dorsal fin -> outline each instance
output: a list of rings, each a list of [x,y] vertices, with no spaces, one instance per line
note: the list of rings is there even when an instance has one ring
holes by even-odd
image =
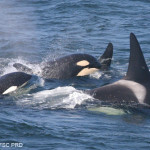
[[[144,82],[148,80],[149,78],[149,70],[146,63],[142,52],[138,41],[136,37],[132,32],[130,35],[130,54],[128,70],[126,75],[125,79],[130,80],[137,82]]]
[[[32,68],[31,70],[29,67],[28,67],[24,65],[19,63],[15,63],[14,65],[13,63],[13,67],[14,67],[19,71],[31,74],[33,74]]]
[[[101,57],[100,56],[99,61],[101,64],[102,68],[100,69],[108,69],[106,68],[110,67],[113,54],[113,47],[112,43],[109,43],[105,51]]]

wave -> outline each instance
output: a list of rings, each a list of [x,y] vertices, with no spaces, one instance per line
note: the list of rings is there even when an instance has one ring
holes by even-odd
[[[6,64],[2,66],[2,70],[3,70],[1,75],[4,75],[8,73],[15,72],[18,70],[14,67],[13,66],[14,63],[20,63],[25,65],[26,66],[27,66],[32,69],[34,74],[40,76],[41,76],[41,69],[40,64],[37,64],[33,63],[33,64],[29,62],[28,61],[23,59],[20,57],[16,59],[6,59],[5,61],[2,59],[0,59],[0,64],[2,61],[2,65],[4,63]]]
[[[67,87],[60,87],[50,90],[46,90],[31,94],[29,94],[25,95],[25,97],[16,101],[16,104],[19,105],[26,107],[30,107],[42,109],[59,109],[63,108],[68,109],[74,109],[77,105],[81,105],[84,102],[88,100],[88,101],[92,101],[93,99],[92,97],[86,94],[81,91],[77,90],[74,88],[70,86],[65,86]]]

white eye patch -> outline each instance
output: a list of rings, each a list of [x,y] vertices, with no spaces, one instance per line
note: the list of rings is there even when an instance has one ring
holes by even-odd
[[[87,60],[83,60],[78,62],[77,61],[76,65],[81,66],[88,66],[90,64]]]
[[[94,68],[84,68],[84,69],[80,71],[77,75],[78,76],[83,76],[88,75],[96,71],[98,71],[98,69]]]
[[[8,88],[3,94],[4,95],[14,91],[17,89],[17,86],[12,86]]]
[[[18,87],[16,86],[13,86],[9,87],[5,92],[4,90],[3,95],[10,93],[16,90],[17,90]],[[25,86],[28,82],[29,81],[26,82],[19,87],[21,87]]]

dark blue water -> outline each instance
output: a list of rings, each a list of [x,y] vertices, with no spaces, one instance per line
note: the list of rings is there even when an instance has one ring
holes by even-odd
[[[0,7],[0,75],[15,71],[12,65],[16,62],[20,62],[32,68],[34,72],[40,78],[34,77],[30,84],[5,97],[0,97],[0,149],[23,149],[27,150],[31,149],[40,150],[56,149],[61,150],[72,150],[76,149],[83,150],[94,149],[101,150],[105,149],[146,150],[150,148],[150,112],[141,110],[127,110],[108,107],[99,107],[101,102],[96,102],[93,98],[83,93],[81,90],[90,89],[118,80],[125,75],[128,66],[129,50],[129,36],[130,32],[135,33],[140,43],[148,65],[150,67],[150,0],[126,0],[122,1],[118,0],[110,1],[112,0],[96,0],[92,1],[88,0],[18,0],[0,0]],[[107,46],[108,42],[112,42],[114,46],[114,56],[111,68],[107,73],[100,72],[90,75],[90,77],[69,79],[60,81],[56,80],[52,80],[46,81],[40,77],[41,66],[45,61],[50,60],[69,54],[80,52],[90,54],[98,58],[103,52]]]

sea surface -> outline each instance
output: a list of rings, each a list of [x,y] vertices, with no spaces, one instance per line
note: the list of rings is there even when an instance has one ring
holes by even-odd
[[[141,110],[137,109],[133,110],[102,106],[100,101],[94,100],[91,96],[84,94],[83,90],[92,89],[118,80],[125,75],[128,67],[129,51],[129,36],[130,32],[134,32],[139,41],[147,63],[150,69],[150,0],[83,0],[0,0],[0,76],[17,70],[12,65],[17,62],[24,64],[33,69],[35,75],[32,79],[30,83],[14,92],[9,95],[0,97],[0,150],[63,150],[146,150],[150,149],[150,110]],[[66,80],[46,80],[41,77],[41,67],[45,62],[74,53],[86,53],[98,58],[102,55],[109,42],[112,42],[114,46],[114,53],[111,67],[108,71],[102,72],[97,72],[87,77],[74,78]]]

